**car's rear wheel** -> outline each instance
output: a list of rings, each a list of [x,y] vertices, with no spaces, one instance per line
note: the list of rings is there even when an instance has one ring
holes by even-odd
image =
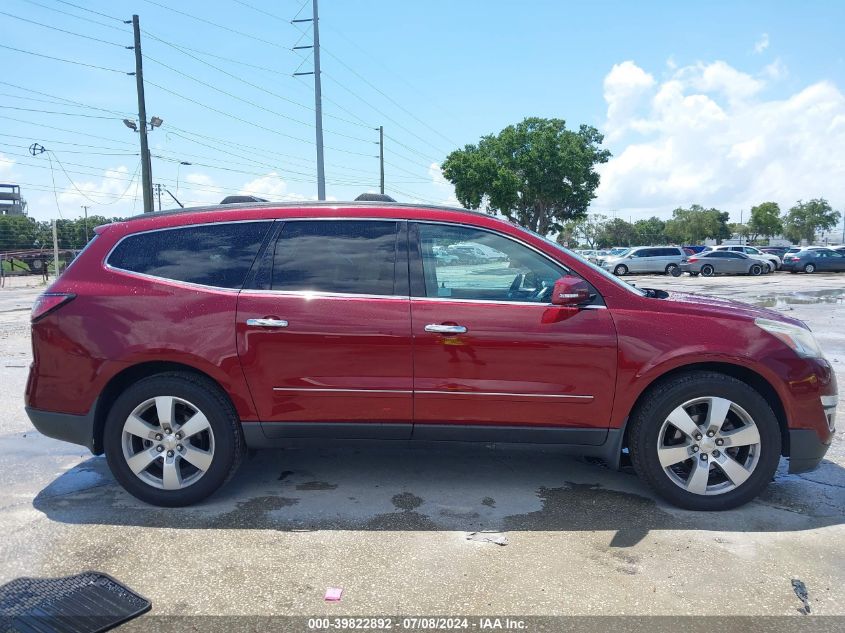
[[[751,266],[749,270],[749,274],[753,276],[758,276],[762,274],[763,270],[762,266],[759,264],[755,264]]]
[[[815,265],[811,263],[807,263],[803,268],[804,272],[810,274],[814,273],[816,269]]]
[[[714,266],[707,264],[701,267],[701,275],[705,277],[709,277],[714,275],[715,271]]]
[[[133,384],[116,399],[109,412],[104,431],[104,448],[109,466],[116,479],[130,493],[141,500],[155,505],[175,507],[193,504],[209,496],[234,474],[243,456],[244,444],[239,421],[231,404],[217,386],[207,379],[187,373],[173,372],[148,377]]]
[[[623,276],[627,274],[628,270],[627,266],[620,264],[621,265],[617,265],[614,269],[614,274],[618,276]]]
[[[693,510],[725,510],[744,504],[758,495],[771,480],[777,467],[781,451],[781,436],[778,422],[770,406],[758,392],[742,381],[717,372],[689,372],[667,380],[651,391],[637,407],[630,421],[629,444],[634,468],[663,498],[680,507]]]
[[[668,264],[665,269],[665,273],[668,275],[675,276],[675,277],[680,276],[681,272],[680,267],[676,264]]]

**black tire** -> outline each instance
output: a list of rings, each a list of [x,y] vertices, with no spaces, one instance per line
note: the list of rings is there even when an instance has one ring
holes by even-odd
[[[148,377],[134,383],[115,400],[108,414],[104,430],[103,443],[108,464],[112,473],[125,490],[140,500],[157,506],[172,507],[186,506],[199,502],[213,493],[234,475],[245,453],[245,445],[239,420],[232,404],[216,384],[204,377],[186,372],[168,372]],[[123,451],[123,425],[130,415],[141,403],[158,396],[172,396],[192,403],[204,414],[213,433],[214,448],[210,466],[195,482],[183,488],[172,490],[158,488],[143,481],[130,469]]]
[[[702,266],[700,272],[702,276],[706,277],[710,277],[715,274],[715,270],[713,266],[709,264],[704,264],[706,265]]]
[[[680,268],[677,264],[668,264],[665,269],[665,273],[674,277],[680,276],[682,272]]]
[[[628,270],[627,266],[620,264],[621,265],[617,265],[614,269],[614,274],[617,276],[623,276],[627,274]]]
[[[813,263],[808,263],[803,267],[803,271],[808,274],[812,274],[816,271],[816,267]]]
[[[696,277],[700,274],[697,272],[690,271],[689,274],[692,277]]]
[[[777,468],[781,452],[781,433],[776,416],[763,396],[744,382],[721,373],[706,371],[691,371],[670,378],[655,385],[638,404],[631,417],[629,431],[629,446],[634,469],[660,496],[676,506],[691,510],[719,511],[734,508],[746,503],[759,495],[772,479]],[[671,412],[683,403],[706,396],[726,398],[744,409],[753,419],[760,436],[758,461],[752,473],[743,483],[722,494],[706,495],[692,493],[672,481],[659,462],[657,448],[661,426]]]
[[[759,264],[755,264],[751,266],[749,270],[749,274],[753,276],[758,276],[762,274],[763,270],[762,266]]]

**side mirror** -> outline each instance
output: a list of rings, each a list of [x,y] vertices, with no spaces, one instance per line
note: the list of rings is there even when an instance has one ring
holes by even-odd
[[[554,284],[551,301],[553,305],[573,307],[582,304],[590,299],[590,288],[584,280],[571,276],[559,278]]]

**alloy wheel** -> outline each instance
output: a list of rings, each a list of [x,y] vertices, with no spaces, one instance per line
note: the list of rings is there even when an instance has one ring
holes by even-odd
[[[714,273],[714,268],[710,265],[706,265],[701,268],[701,275],[707,277],[711,277]]]
[[[189,401],[173,396],[159,396],[146,400],[137,406],[124,422],[121,441],[124,459],[132,472],[140,479],[149,485],[164,490],[176,490],[185,488],[195,483],[207,472],[213,461],[215,445],[213,432],[210,423],[205,414]]]
[[[810,263],[809,263],[804,266],[804,272],[806,273],[810,273],[810,274],[815,272],[815,265]]]
[[[674,484],[687,491],[699,495],[717,495],[727,493],[741,486],[751,475],[759,462],[761,446],[760,434],[756,424],[749,414],[736,403],[724,398],[714,397],[700,397],[683,403],[672,411],[663,423],[658,435],[657,455],[663,471]]]

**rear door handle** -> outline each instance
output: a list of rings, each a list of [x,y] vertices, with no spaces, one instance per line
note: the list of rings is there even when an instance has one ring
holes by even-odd
[[[465,326],[457,325],[429,324],[424,327],[426,332],[448,334],[462,334],[467,332],[467,328]]]
[[[276,328],[284,328],[288,327],[288,321],[280,319],[270,318],[253,318],[246,320],[246,325],[253,327]]]

